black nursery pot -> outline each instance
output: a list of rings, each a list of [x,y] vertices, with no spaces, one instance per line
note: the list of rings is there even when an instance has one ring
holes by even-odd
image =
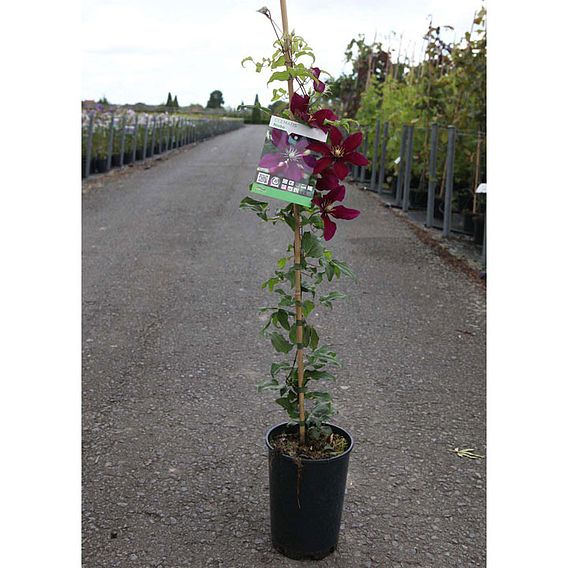
[[[271,444],[272,437],[287,429],[287,422],[273,427],[266,433],[265,441],[269,451],[269,472],[272,545],[285,556],[295,559],[321,559],[336,550],[339,534],[350,453],[354,444],[351,435],[345,430],[334,425],[329,425],[334,433],[338,433],[347,439],[349,444],[347,450],[339,456],[318,460],[302,459],[296,460],[275,450]]]
[[[105,173],[107,170],[107,158],[98,158],[96,159],[95,160],[95,168],[98,173]]]

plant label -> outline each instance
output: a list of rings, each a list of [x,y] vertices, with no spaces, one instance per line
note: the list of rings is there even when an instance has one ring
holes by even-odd
[[[313,141],[326,142],[327,134],[320,129],[314,128],[280,117],[272,116],[265,136],[263,149],[256,172],[255,179],[250,188],[252,192],[284,201],[306,206],[310,206],[315,190],[315,181],[312,175],[318,156],[306,148]]]

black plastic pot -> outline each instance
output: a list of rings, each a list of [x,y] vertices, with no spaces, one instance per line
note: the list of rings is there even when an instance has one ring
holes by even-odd
[[[474,235],[474,224],[473,220],[474,216],[473,212],[470,210],[462,210],[463,222],[463,228],[464,232],[470,235]]]
[[[95,168],[98,173],[105,173],[107,170],[107,158],[98,158],[96,159],[95,160]]]
[[[341,455],[327,459],[313,460],[301,458],[296,460],[277,451],[271,445],[271,438],[287,428],[287,422],[273,427],[266,433],[265,441],[269,451],[270,505],[272,545],[285,556],[295,559],[321,559],[333,552],[337,548],[350,453],[353,447],[353,439],[347,431],[334,425],[330,425],[333,431],[345,437],[349,443],[348,449]]]
[[[137,149],[135,153],[136,160],[142,160],[143,158],[143,150],[141,149]]]
[[[474,234],[474,242],[479,245],[483,244],[485,224],[485,216],[480,214],[473,216]]]
[[[123,164],[126,165],[131,163],[132,161],[132,154],[129,150],[129,152],[125,152],[123,160]]]
[[[410,207],[416,209],[426,209],[427,205],[428,192],[424,190],[410,189],[410,195],[409,193],[410,201]]]

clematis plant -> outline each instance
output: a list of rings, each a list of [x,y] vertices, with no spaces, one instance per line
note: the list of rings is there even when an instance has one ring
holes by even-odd
[[[275,272],[261,286],[274,294],[274,301],[260,310],[267,319],[261,333],[269,338],[278,356],[271,366],[267,379],[258,385],[259,391],[270,391],[276,394],[275,402],[286,410],[290,424],[299,426],[299,448],[316,447],[332,456],[341,451],[332,442],[331,430],[327,425],[334,413],[331,394],[317,385],[336,380],[333,369],[341,366],[336,353],[329,345],[323,344],[310,316],[318,304],[327,308],[346,296],[338,291],[322,290],[323,281],[331,282],[343,276],[354,278],[354,273],[346,263],[335,258],[327,244],[336,234],[338,227],[336,221],[354,220],[360,212],[343,205],[347,190],[340,182],[348,175],[348,164],[367,165],[367,159],[356,150],[362,142],[362,132],[353,132],[353,127],[358,128],[357,122],[349,119],[339,119],[333,111],[322,104],[326,87],[320,76],[324,71],[314,66],[315,56],[306,41],[294,33],[280,33],[267,8],[258,10],[269,19],[276,34],[275,51],[271,57],[255,61],[249,56],[241,63],[252,62],[259,73],[265,68],[271,72],[268,83],[283,81],[289,88],[274,88],[272,102],[285,101],[288,108],[282,112],[283,117],[320,129],[328,134],[327,143],[317,142],[303,143],[294,141],[284,132],[273,128],[271,136],[274,150],[263,156],[260,166],[294,180],[306,172],[312,172],[316,193],[309,208],[289,203],[270,211],[269,203],[246,197],[241,201],[241,208],[252,210],[263,222],[284,223],[293,231],[294,239],[278,262]]]

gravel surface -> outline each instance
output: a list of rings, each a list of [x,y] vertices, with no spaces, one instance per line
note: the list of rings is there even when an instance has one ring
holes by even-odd
[[[126,175],[103,178],[83,197],[83,465],[83,564],[84,568],[123,567],[283,567],[314,565],[321,567],[468,567],[485,565],[485,461],[457,457],[451,448],[472,448],[485,456],[485,296],[482,288],[442,261],[402,220],[381,205],[374,196],[349,187],[346,204],[363,210],[358,221],[342,222],[332,243],[338,257],[349,262],[358,274],[358,281],[339,281],[349,298],[331,311],[314,311],[322,342],[334,344],[345,365],[332,389],[339,413],[334,422],[350,431],[357,442],[351,458],[340,545],[333,555],[317,563],[291,561],[277,554],[270,546],[266,451],[262,443],[265,430],[286,418],[267,394],[257,395],[253,386],[265,377],[273,356],[270,343],[259,337],[260,317],[256,309],[268,299],[260,287],[290,239],[287,229],[263,224],[251,213],[237,209],[246,193],[260,152],[264,127],[251,126],[215,138]]]

